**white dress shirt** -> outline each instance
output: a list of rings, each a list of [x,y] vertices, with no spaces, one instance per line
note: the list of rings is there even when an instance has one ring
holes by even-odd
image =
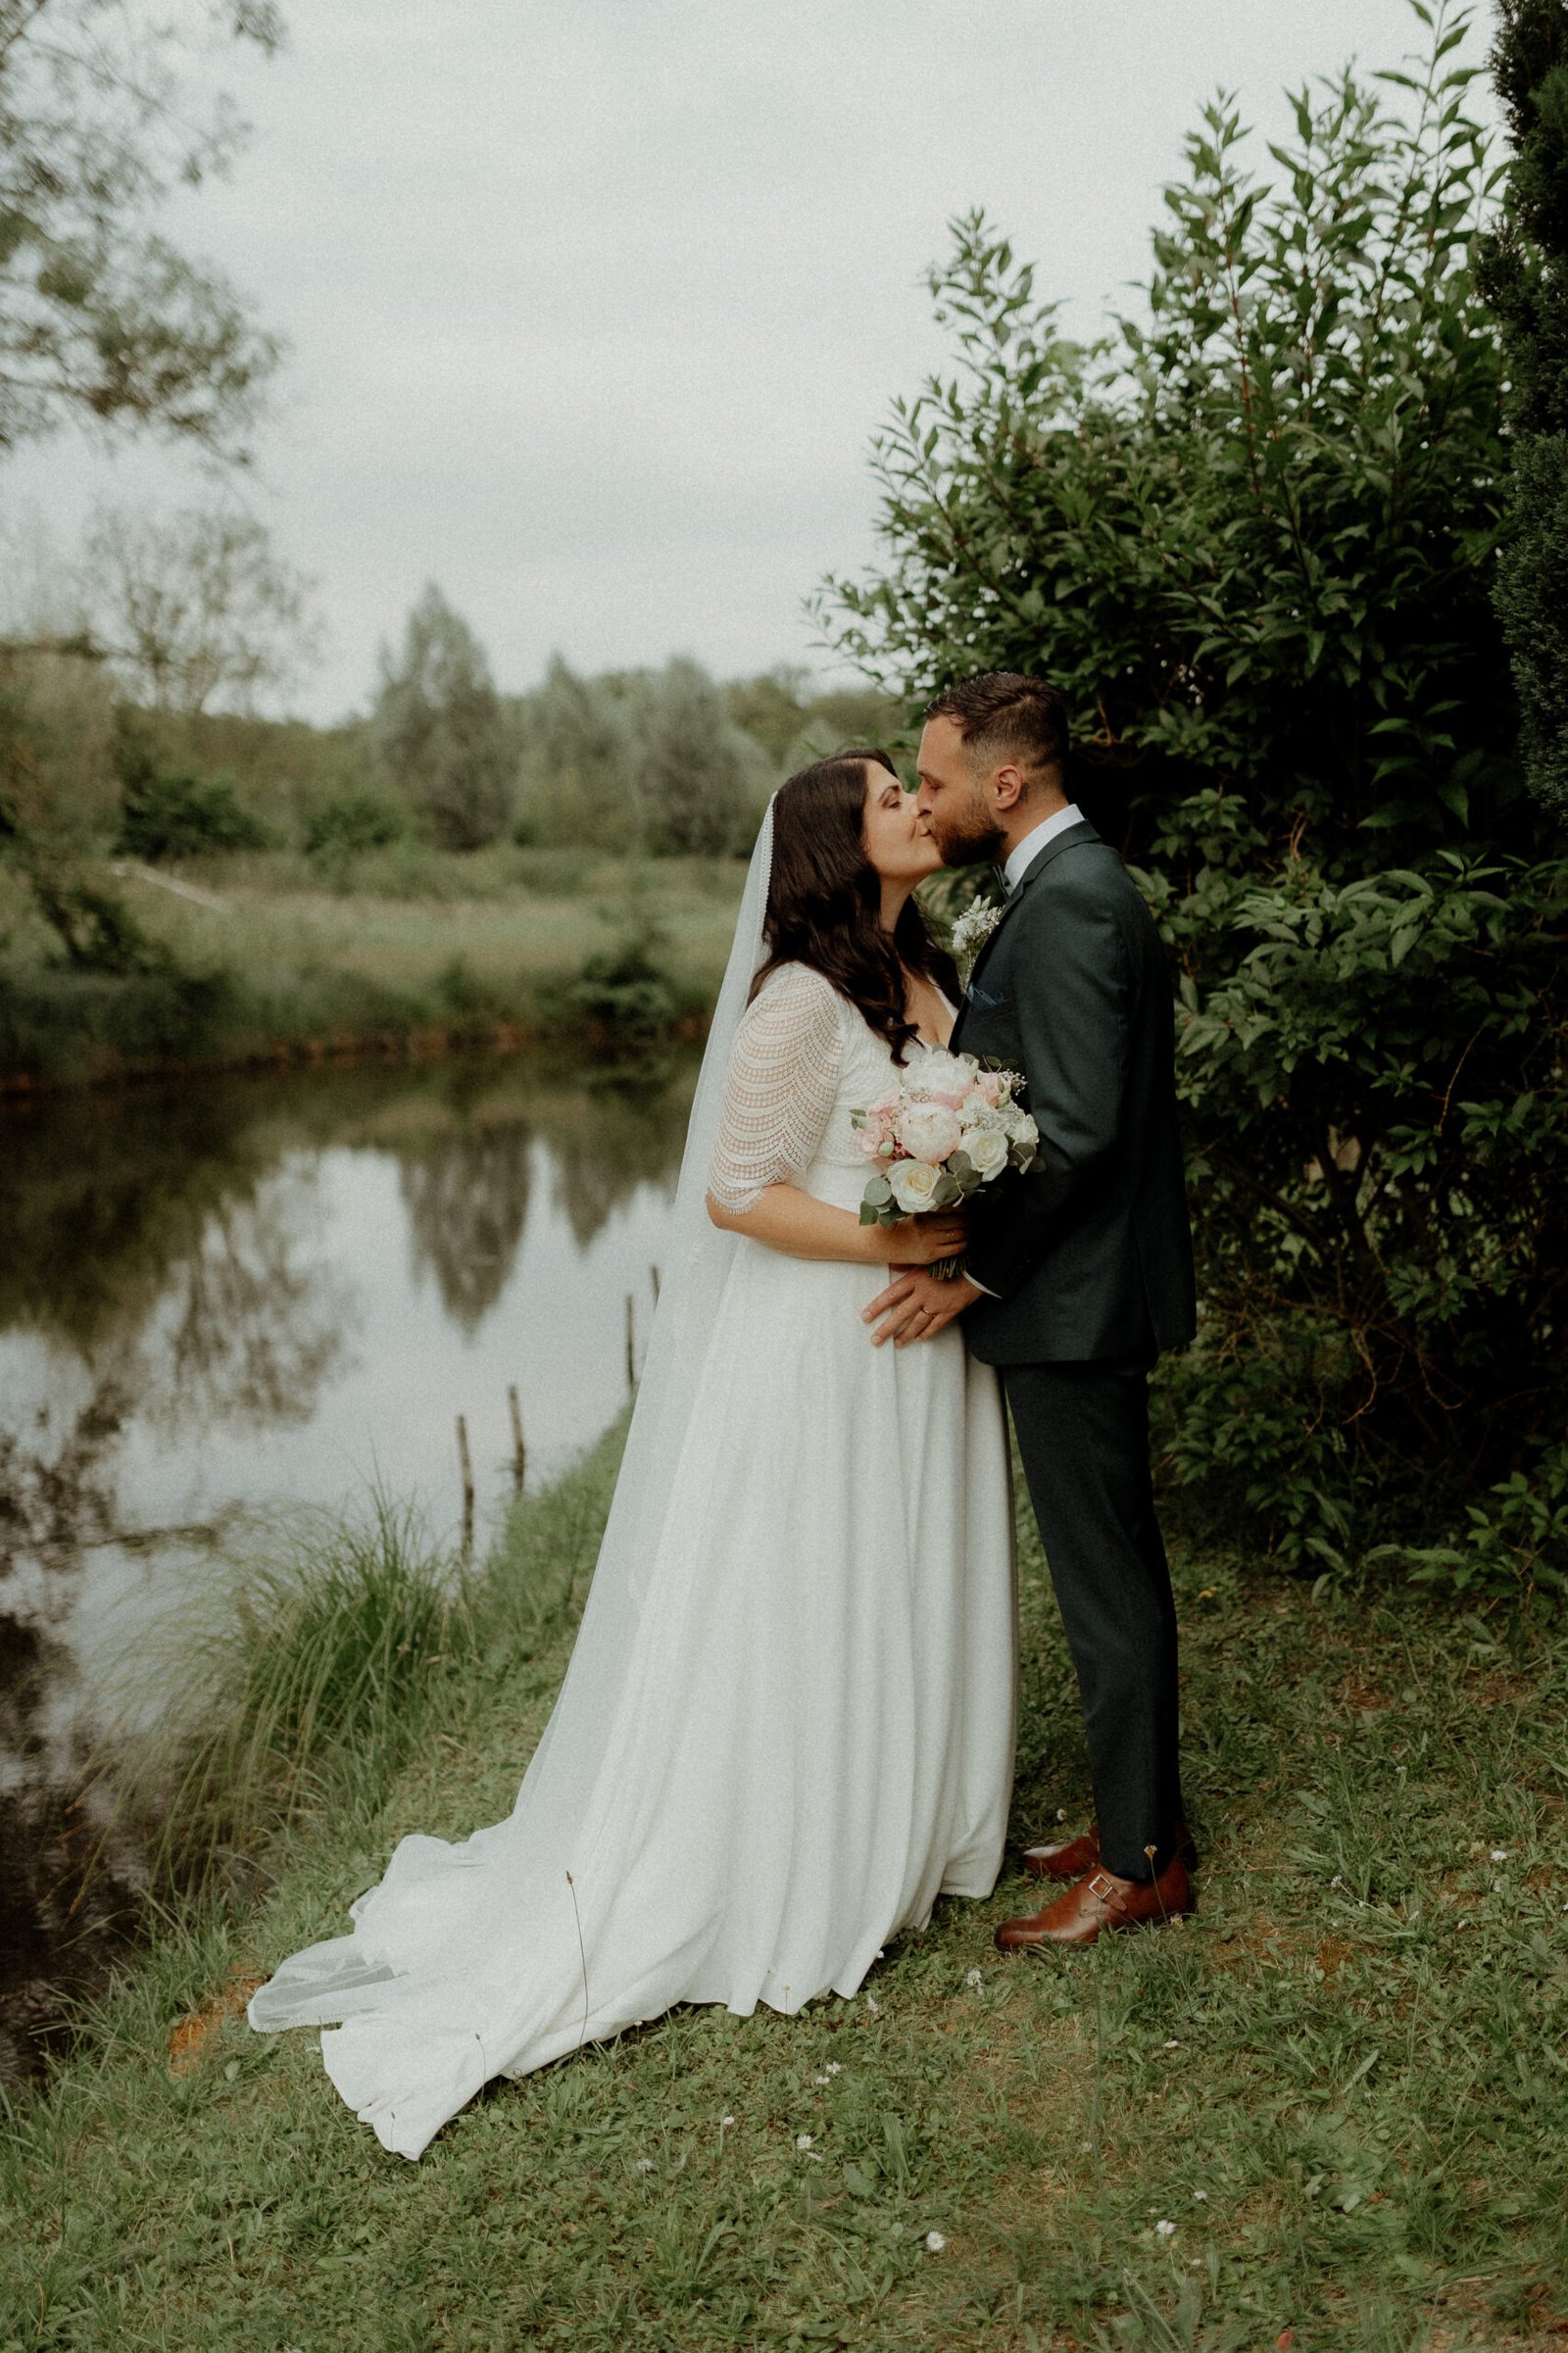
[[[1052,839],[1082,819],[1082,813],[1076,805],[1069,803],[1040,823],[1015,846],[1006,858],[1003,871],[1010,894],[1016,890],[1023,876],[1036,858]]]

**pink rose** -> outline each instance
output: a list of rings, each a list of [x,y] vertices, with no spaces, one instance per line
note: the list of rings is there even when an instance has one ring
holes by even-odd
[[[885,1097],[870,1106],[856,1130],[857,1149],[868,1159],[882,1158],[891,1152],[895,1144],[899,1103],[898,1097]]]

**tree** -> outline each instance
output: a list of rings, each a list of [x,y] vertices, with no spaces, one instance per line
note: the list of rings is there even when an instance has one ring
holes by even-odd
[[[831,583],[822,607],[843,647],[878,677],[925,692],[982,667],[1044,671],[1074,710],[1078,795],[1137,870],[1174,957],[1204,1310],[1198,1347],[1175,1376],[1171,1461],[1298,1565],[1333,1567],[1388,1536],[1454,1578],[1529,1573],[1568,1453],[1542,1460],[1568,1419],[1568,896],[1557,841],[1512,758],[1517,720],[1492,589],[1506,472],[1500,354],[1473,266],[1494,180],[1454,50],[1464,20],[1418,7],[1433,32],[1426,66],[1368,86],[1349,74],[1299,95],[1272,186],[1248,174],[1235,103],[1207,108],[1156,236],[1146,309],[1087,351],[1065,340],[1005,241],[971,217],[932,285],[959,366],[897,408],[878,454],[887,564],[867,581]]]
[[[1495,600],[1510,649],[1520,706],[1522,748],[1533,787],[1560,813],[1568,816],[1568,7],[1563,0],[1500,0],[1500,25],[1492,64],[1516,145],[1507,217],[1483,255],[1482,282],[1502,320],[1511,381],[1512,473],[1508,534],[1499,555]]]
[[[310,612],[310,582],[274,555],[265,526],[239,508],[180,511],[169,516],[115,508],[99,512],[87,535],[84,593],[95,635],[137,697],[157,708],[188,715],[202,712],[216,697],[247,710],[258,688],[286,683],[314,651],[317,630]]]
[[[281,39],[281,18],[270,0],[176,0],[155,13],[110,0],[0,0],[0,452],[72,418],[113,431],[155,426],[230,457],[242,454],[279,346],[252,325],[241,300],[220,274],[182,255],[154,225],[172,188],[199,182],[231,160],[244,128],[222,101],[200,117],[180,68],[217,25],[225,35],[272,51]]]
[[[665,855],[723,856],[750,848],[760,808],[771,780],[764,755],[729,718],[722,692],[696,662],[678,658],[641,681],[632,706],[637,771],[648,815],[650,847]]]
[[[376,754],[388,777],[423,814],[436,838],[449,848],[467,851],[493,842],[505,832],[511,819],[516,777],[516,749],[483,651],[472,631],[430,582],[409,617],[401,657],[396,661],[383,649],[381,684],[372,723]]]
[[[558,655],[552,657],[543,684],[514,705],[523,783],[518,837],[548,845],[625,850],[640,844],[644,828],[626,707],[611,679],[581,677]]]

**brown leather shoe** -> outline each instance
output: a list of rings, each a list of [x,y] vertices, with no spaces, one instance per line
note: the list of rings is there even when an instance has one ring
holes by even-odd
[[[1191,1878],[1184,1862],[1177,1855],[1152,1883],[1125,1881],[1102,1869],[1095,1870],[1056,1896],[1038,1913],[1004,1922],[996,1932],[995,1944],[1004,1951],[1057,1945],[1079,1946],[1092,1944],[1102,1933],[1121,1932],[1168,1921],[1193,1909]]]
[[[1097,1868],[1101,1860],[1099,1824],[1092,1824],[1087,1832],[1065,1841],[1033,1845],[1022,1850],[1021,1859],[1024,1869],[1034,1877],[1070,1882]],[[1191,1875],[1199,1867],[1196,1844],[1185,1821],[1179,1818],[1175,1825],[1175,1850]]]

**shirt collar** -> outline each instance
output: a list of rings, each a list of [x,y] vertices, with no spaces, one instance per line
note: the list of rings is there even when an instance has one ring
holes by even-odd
[[[1044,820],[1019,842],[1007,857],[1003,871],[1009,893],[1015,891],[1028,868],[1048,843],[1070,826],[1082,821],[1081,810],[1070,803]]]

